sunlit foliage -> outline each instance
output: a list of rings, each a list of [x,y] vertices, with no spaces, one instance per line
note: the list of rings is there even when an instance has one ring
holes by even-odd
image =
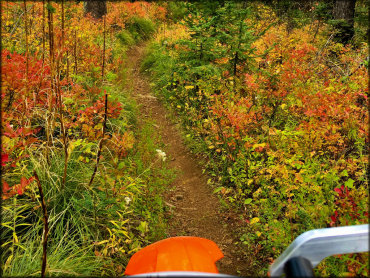
[[[285,20],[280,20],[272,8],[256,3],[244,7],[247,17],[237,12],[243,4],[226,2],[224,6],[209,10],[191,6],[183,28],[191,34],[175,42],[160,33],[159,42],[151,46],[148,57],[144,64],[154,76],[154,87],[172,106],[182,118],[184,124],[189,131],[188,138],[193,138],[199,152],[207,154],[206,165],[217,186],[216,191],[227,201],[227,205],[241,211],[241,242],[256,252],[256,263],[264,269],[274,259],[300,234],[310,229],[336,226],[362,224],[368,222],[368,182],[366,171],[368,164],[369,127],[368,110],[368,46],[365,42],[358,46],[344,45],[334,42],[331,29],[322,22],[318,25],[317,20],[302,24],[296,28],[287,28]],[[365,255],[354,255],[356,263],[345,263],[349,257],[343,256],[340,263],[325,263],[318,268],[318,273],[338,275],[349,272],[364,275],[368,272]]]

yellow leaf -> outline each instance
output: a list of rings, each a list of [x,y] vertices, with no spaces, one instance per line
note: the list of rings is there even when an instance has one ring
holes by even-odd
[[[108,240],[104,240],[96,243],[95,244],[95,245],[99,245],[110,242]]]
[[[262,148],[266,146],[266,143],[262,143],[260,144],[254,144],[252,147],[253,150],[259,147],[263,147]]]
[[[103,127],[102,123],[97,124],[94,128],[95,129],[99,130],[100,129]]]
[[[295,181],[297,181],[301,183],[303,182],[303,179],[300,173],[295,173]]]
[[[8,258],[5,264],[4,270],[8,268],[9,267],[11,262],[13,258],[13,257],[12,253]]]
[[[260,237],[261,236],[261,232],[257,231],[256,233],[257,237]]]
[[[193,86],[185,86],[185,89],[189,90],[187,89],[193,89],[195,87]]]
[[[276,133],[274,129],[272,128],[270,129],[269,130],[269,135],[276,135]]]
[[[13,232],[13,234],[14,242],[17,243],[19,242],[18,238],[15,232]]]
[[[75,147],[74,141],[73,143],[72,141],[69,145],[67,151],[69,157],[70,155],[74,149]]]
[[[254,224],[259,222],[261,220],[257,217],[253,218],[250,222],[250,224]]]

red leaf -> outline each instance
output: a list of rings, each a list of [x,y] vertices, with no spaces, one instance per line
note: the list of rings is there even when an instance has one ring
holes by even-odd
[[[3,133],[4,135],[9,137],[12,138],[16,137],[17,136],[14,131],[12,127],[8,122],[4,128],[4,133]]]
[[[5,163],[9,161],[9,155],[7,154],[1,154],[1,166],[5,166],[7,164]]]
[[[24,192],[26,186],[31,183],[34,179],[34,177],[29,177],[31,178],[27,179],[24,177],[23,178],[22,176],[20,185],[17,186],[17,193],[20,195],[22,195]]]
[[[3,193],[7,193],[7,190],[8,192],[10,188],[8,183],[5,181],[3,181],[2,190]]]
[[[335,188],[334,191],[340,194],[341,192],[342,194],[342,190],[339,188]]]
[[[23,178],[22,176],[20,186],[23,187],[25,187],[27,184],[27,180],[24,176]]]

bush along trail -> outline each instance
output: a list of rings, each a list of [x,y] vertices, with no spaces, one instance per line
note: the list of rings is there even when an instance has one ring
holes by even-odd
[[[165,236],[163,194],[166,185],[171,182],[173,174],[166,167],[156,153],[158,137],[150,124],[137,129],[137,107],[135,101],[128,97],[123,85],[126,81],[122,69],[125,53],[129,46],[152,36],[156,26],[165,13],[165,9],[155,4],[121,2],[108,4],[108,15],[99,20],[84,15],[83,4],[69,1],[53,2],[14,2],[2,1],[1,97],[2,101],[1,149],[2,194],[1,227],[2,249],[1,264],[2,274],[6,276],[78,276],[123,275],[125,266],[131,255],[142,247]]]
[[[350,44],[343,44],[335,40],[337,32],[329,22],[323,23],[320,12],[326,4],[312,7],[311,20],[307,20],[307,14],[298,9],[289,14],[255,1],[250,3],[225,2],[222,6],[212,2],[177,5],[176,13],[179,17],[174,24],[162,29],[147,49],[148,53],[141,68],[149,74],[153,90],[179,118],[185,131],[184,137],[195,153],[203,157],[203,164],[226,212],[234,212],[235,222],[239,223],[237,230],[239,237],[234,246],[243,246],[238,250],[245,250],[245,256],[253,259],[253,268],[243,274],[266,275],[268,266],[300,234],[310,229],[368,223],[368,179],[366,172],[368,165],[368,46],[361,34],[364,30],[360,22],[355,25],[356,34]],[[315,269],[318,275],[368,275],[368,254],[364,253],[328,258]],[[357,15],[363,7],[359,4],[356,8]],[[185,7],[186,11],[181,18],[181,8]]]
[[[1,2],[1,114],[1,171],[2,175],[1,246],[1,275],[10,276],[122,276],[132,255],[145,246],[164,238],[183,235],[204,237],[215,241],[226,256],[217,263],[220,272],[237,275],[266,276],[268,267],[298,235],[310,229],[360,224],[368,222],[368,110],[368,57],[366,3],[357,0],[353,31],[340,33],[343,23],[327,16],[330,5],[326,1],[304,2],[291,0],[278,1],[276,5],[270,1],[238,1],[152,2],[130,1],[107,2],[107,12],[100,20],[85,12],[82,1],[45,1]],[[317,275],[368,276],[368,254],[352,254],[328,258],[315,269]]]

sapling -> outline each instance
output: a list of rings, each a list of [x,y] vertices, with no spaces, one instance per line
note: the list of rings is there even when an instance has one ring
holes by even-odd
[[[73,52],[74,58],[74,72],[76,76],[78,73],[77,55],[77,32],[78,31],[74,30],[74,54]]]
[[[43,0],[42,9],[42,40],[42,66],[44,66],[45,58],[45,41],[46,37],[45,32],[45,0]]]
[[[91,186],[95,177],[99,163],[101,154],[102,147],[106,129],[107,116],[108,110],[108,96],[106,90],[105,92],[105,108],[103,125],[102,138],[99,143],[95,167],[89,183],[89,187]],[[103,29],[103,46],[102,65],[102,81],[104,81],[104,75],[105,55],[105,16],[103,16]]]
[[[49,58],[51,77],[51,91],[52,93],[55,89],[54,82],[54,44],[53,21],[53,13],[52,9],[53,9],[52,5],[50,4],[50,0],[48,0],[47,8],[48,12],[48,24],[49,46]],[[49,113],[47,117],[46,130],[47,136],[46,157],[49,164],[49,149],[51,145],[52,136],[52,132],[54,124],[53,122],[53,118],[52,116],[51,118],[53,105],[52,104],[53,97],[53,93],[49,94],[48,95],[48,103]]]
[[[38,175],[37,174],[35,170],[34,172],[34,176],[36,180],[41,200],[41,205],[43,213],[44,230],[43,233],[43,243],[42,241],[43,248],[42,261],[41,278],[45,277],[45,273],[47,261],[47,242],[49,230],[48,221],[48,215],[47,211],[46,204],[42,188]]]
[[[62,188],[66,187],[65,186],[67,172],[68,158],[68,148],[66,132],[64,121],[63,110],[63,102],[61,93],[60,78],[60,66],[59,66],[62,55],[58,55],[58,64],[56,77],[57,85],[57,90],[59,114],[61,127],[63,141],[64,149],[64,169],[62,183]],[[65,30],[64,21],[64,1],[62,1],[62,11],[61,9],[62,15],[61,14],[62,20],[62,35],[60,45],[60,47],[63,54],[64,40],[64,34]]]
[[[28,36],[28,22],[27,9],[26,0],[24,0],[24,16],[25,32],[25,36],[26,58],[26,96],[28,92],[28,88],[29,70],[29,53]]]

